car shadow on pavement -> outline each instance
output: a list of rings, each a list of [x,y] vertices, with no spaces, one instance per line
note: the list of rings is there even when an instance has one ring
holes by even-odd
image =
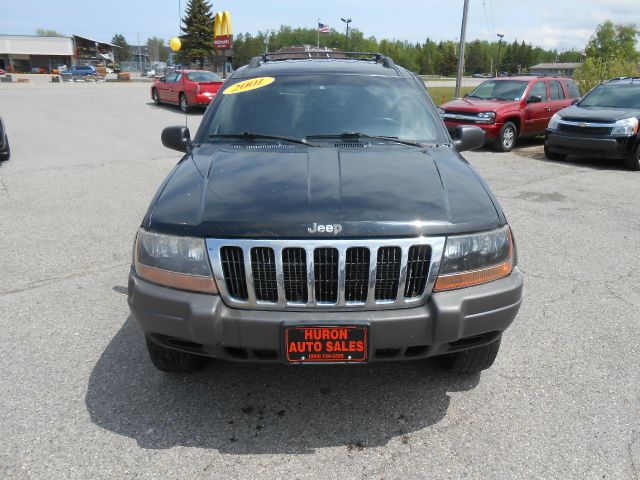
[[[176,105],[170,104],[166,104],[162,103],[158,105],[151,101],[146,104],[152,108],[165,110],[182,115],[186,114],[180,110],[180,108]],[[198,107],[192,107],[186,115],[190,116],[203,116],[206,109]]]
[[[448,375],[441,371],[430,361],[420,361],[352,366],[295,367],[276,364],[249,364],[214,361],[201,373],[190,375],[167,375],[155,370],[147,356],[143,336],[130,316],[102,354],[90,376],[85,402],[93,423],[117,434],[132,438],[143,448],[160,449],[182,446],[216,449],[221,453],[240,454],[285,453],[312,453],[316,448],[340,446],[356,450],[385,445],[395,437],[405,444],[411,441],[411,433],[439,422],[445,415],[451,401],[447,393],[470,390],[478,384],[481,375]]]

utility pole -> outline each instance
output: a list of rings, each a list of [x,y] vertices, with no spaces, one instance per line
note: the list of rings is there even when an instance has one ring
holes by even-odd
[[[138,57],[139,69],[142,74],[142,64],[141,66],[142,60],[140,48],[140,37],[138,32],[137,36],[138,50]]]
[[[467,20],[468,8],[469,4],[469,0],[464,0],[463,14],[462,21],[460,38],[459,53],[457,75],[456,80],[455,97],[458,98],[460,97],[460,93],[461,83],[464,66],[464,57],[465,43]]]
[[[350,19],[341,18],[341,22],[342,21],[347,24],[346,25],[345,45],[345,51],[348,51],[348,43],[349,29],[349,25],[352,21],[352,19],[348,18]]]
[[[497,75],[495,76],[499,76],[499,73],[501,69],[500,55],[501,51],[501,45],[504,34],[498,33],[497,32],[497,36],[499,37],[499,43],[498,52],[497,63],[496,61],[497,67]]]

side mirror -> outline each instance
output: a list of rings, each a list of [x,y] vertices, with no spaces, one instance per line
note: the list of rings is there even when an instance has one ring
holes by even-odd
[[[467,98],[469,95],[469,93],[465,93],[463,97],[463,98]]]
[[[485,142],[485,131],[478,127],[467,125],[461,125],[454,128],[452,135],[453,142],[456,148],[460,152],[470,150],[474,150],[483,147]]]
[[[159,78],[160,83],[161,82],[165,82],[166,80],[164,76],[163,76]]]
[[[538,103],[542,102],[542,100],[541,96],[537,95],[531,95],[526,99],[526,103],[529,104],[534,103]]]
[[[168,148],[182,152],[188,152],[191,148],[192,144],[191,142],[189,129],[185,126],[173,126],[164,128],[161,134],[161,140],[163,145]]]
[[[576,103],[580,101],[580,98],[575,98],[571,100],[571,105],[575,105]]]

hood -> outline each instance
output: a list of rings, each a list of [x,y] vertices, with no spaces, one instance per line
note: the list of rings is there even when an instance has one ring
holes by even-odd
[[[176,167],[158,194],[147,215],[144,225],[151,230],[167,233],[220,238],[242,237],[261,238],[308,238],[314,235],[307,230],[315,225],[341,225],[340,237],[395,237],[457,233],[495,228],[505,223],[487,188],[467,162],[448,146],[433,147],[425,150],[401,146],[376,146],[346,149],[330,148],[277,148],[235,149],[205,145],[198,147]]]
[[[441,105],[441,108],[447,111],[462,112],[471,112],[473,113],[489,111],[496,111],[504,109],[512,109],[514,106],[519,108],[520,100],[507,101],[503,100],[486,100],[474,98],[464,98],[462,99],[456,99]]]
[[[581,107],[578,105],[573,105],[558,112],[561,117],[568,120],[579,121],[613,122],[619,120],[632,117],[639,118],[640,116],[640,111],[636,109],[610,108],[602,107]]]

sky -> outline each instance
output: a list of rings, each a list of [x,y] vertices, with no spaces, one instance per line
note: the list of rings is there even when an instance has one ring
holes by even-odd
[[[463,0],[324,0],[312,2],[296,0],[227,0],[211,2],[213,11],[230,10],[234,34],[278,29],[282,25],[314,28],[318,20],[340,31],[345,29],[340,17],[352,19],[351,26],[361,30],[366,36],[422,42],[428,37],[434,40],[454,40],[459,37]],[[546,48],[562,50],[574,49],[582,50],[599,23],[609,18],[616,23],[637,23],[640,27],[640,0],[470,0],[467,39],[496,40],[496,33],[505,34],[504,41],[522,41]],[[179,6],[183,11],[188,0],[104,0],[100,2],[83,0],[0,0],[0,34],[33,34],[36,28],[52,29],[68,35],[77,34],[108,42],[115,33],[123,33],[130,44],[137,44],[138,36],[143,44],[150,35],[166,39],[179,34]]]

